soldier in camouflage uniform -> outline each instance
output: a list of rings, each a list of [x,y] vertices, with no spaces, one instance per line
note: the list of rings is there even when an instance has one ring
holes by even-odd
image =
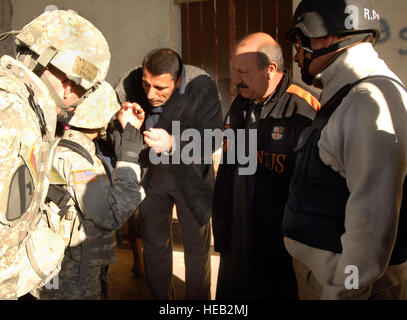
[[[99,137],[111,118],[120,108],[114,89],[105,81],[84,103],[78,106],[72,118],[59,118],[67,124],[61,141],[58,145],[54,159],[53,166],[57,172],[59,179],[52,180],[48,197],[53,201],[49,205],[51,210],[58,203],[60,210],[66,212],[60,224],[59,231],[64,237],[67,247],[61,270],[58,276],[58,288],[46,286],[41,293],[41,299],[65,299],[69,300],[100,299],[101,295],[101,289],[100,274],[103,267],[116,261],[114,230],[118,230],[134,212],[145,195],[143,188],[139,185],[141,169],[137,163],[138,155],[124,159],[119,152],[116,167],[110,176],[109,170],[101,157],[97,154],[93,140]],[[140,150],[143,146],[143,138],[138,130],[144,119],[144,112],[139,113],[137,118],[131,110],[129,116],[133,118],[134,127],[127,126],[123,134],[124,138],[130,129],[134,130],[136,147],[131,150]],[[66,193],[70,197],[61,205],[60,197],[53,195],[59,191]]]
[[[15,299],[44,284],[48,276],[60,267],[64,249],[64,240],[50,228],[42,212],[44,201],[48,190],[50,166],[52,157],[57,113],[66,114],[87,98],[104,79],[109,68],[110,54],[108,45],[102,34],[89,22],[74,12],[57,10],[44,13],[23,28],[17,37],[17,59],[6,56],[0,57],[0,252],[0,299]]]

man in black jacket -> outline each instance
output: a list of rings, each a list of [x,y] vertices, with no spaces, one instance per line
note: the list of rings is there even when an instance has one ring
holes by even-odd
[[[239,140],[238,130],[245,130],[245,141],[224,140],[223,164],[219,167],[215,187],[213,214],[213,226],[215,250],[220,252],[220,263],[216,299],[298,299],[295,276],[292,266],[291,258],[285,250],[280,229],[289,183],[295,160],[294,149],[301,131],[310,124],[320,103],[308,92],[293,82],[288,74],[284,72],[283,60],[281,48],[267,33],[255,33],[244,38],[236,47],[232,61],[235,83],[240,92],[233,102],[225,120],[225,129],[234,131]],[[257,152],[257,168],[253,174],[241,175],[244,164],[234,164],[228,159],[242,143],[247,144],[257,143],[257,148],[245,148]],[[248,134],[250,129],[256,130],[257,138]],[[238,159],[240,155],[233,155]]]
[[[144,248],[145,273],[153,299],[174,299],[174,293],[172,279],[172,248],[171,225],[172,209],[175,202],[181,228],[185,255],[186,277],[186,299],[210,299],[210,222],[214,181],[213,165],[208,161],[215,146],[205,155],[203,147],[198,157],[191,164],[188,149],[203,146],[204,129],[219,130],[222,126],[222,116],[219,95],[216,85],[204,71],[196,67],[182,64],[181,58],[172,49],[157,49],[152,51],[145,57],[142,67],[131,71],[122,76],[116,86],[116,91],[123,108],[132,108],[134,103],[140,104],[146,114],[146,119],[143,125],[145,143],[149,147],[140,154],[140,161],[146,169],[143,183],[146,190],[146,197],[140,206],[141,222],[141,231]],[[185,138],[187,129],[193,129],[202,141],[191,141]]]

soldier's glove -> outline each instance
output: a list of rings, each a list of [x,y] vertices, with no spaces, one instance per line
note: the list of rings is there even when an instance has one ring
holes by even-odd
[[[115,150],[118,161],[124,161],[128,162],[137,163],[139,158],[139,154],[143,147],[143,136],[138,129],[129,123],[127,123],[120,140],[119,138],[115,140]]]

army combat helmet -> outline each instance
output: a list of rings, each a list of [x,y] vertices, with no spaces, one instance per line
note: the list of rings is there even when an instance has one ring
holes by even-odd
[[[370,0],[333,0],[329,1],[323,0],[303,0],[298,6],[293,17],[293,26],[289,31],[287,35],[290,39],[296,31],[300,31],[306,38],[320,38],[328,35],[341,34],[364,33],[371,33],[376,41],[380,35],[380,18],[378,12],[375,10],[374,1]]]
[[[288,40],[292,43],[296,42],[297,35],[301,40],[302,46],[304,50],[304,66],[302,70],[303,81],[308,84],[312,84],[313,76],[309,75],[308,68],[312,60],[320,56],[358,42],[368,37],[372,44],[376,43],[380,36],[380,17],[375,6],[374,0],[302,0],[296,9],[293,18],[293,26],[288,32],[286,36]],[[310,39],[324,37],[330,35],[340,35],[344,36],[353,34],[357,35],[349,39],[346,39],[327,48],[316,50],[311,50]]]
[[[73,11],[69,10],[54,10],[45,12],[24,27],[16,37],[17,47],[27,47],[33,53],[30,57],[29,61],[24,60],[24,64],[40,76],[43,70],[50,64],[66,74],[67,78],[71,80],[89,92],[93,91],[106,77],[110,63],[110,54],[109,47],[106,40],[100,31],[91,23]]]
[[[73,116],[59,117],[59,121],[66,123],[77,128],[92,129],[97,129],[104,128],[116,112],[121,108],[115,92],[111,85],[104,80],[101,85],[93,92],[79,105],[77,107]]]

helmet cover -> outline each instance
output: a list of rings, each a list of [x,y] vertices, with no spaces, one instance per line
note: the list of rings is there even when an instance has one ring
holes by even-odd
[[[77,106],[72,117],[68,115],[59,117],[59,121],[64,122],[70,125],[78,128],[95,129],[104,128],[106,124],[110,121],[114,114],[121,108],[115,92],[111,85],[108,82],[104,81],[101,85]]]
[[[79,85],[88,90],[96,84],[101,82],[106,78],[110,63],[110,53],[108,43],[102,34],[92,23],[80,16],[76,12],[69,10],[54,10],[45,12],[25,26],[17,36],[17,45],[24,45],[39,56],[38,60],[40,60],[42,55],[50,57],[49,63],[65,73],[69,79],[73,80]],[[48,56],[51,51],[52,55]]]

